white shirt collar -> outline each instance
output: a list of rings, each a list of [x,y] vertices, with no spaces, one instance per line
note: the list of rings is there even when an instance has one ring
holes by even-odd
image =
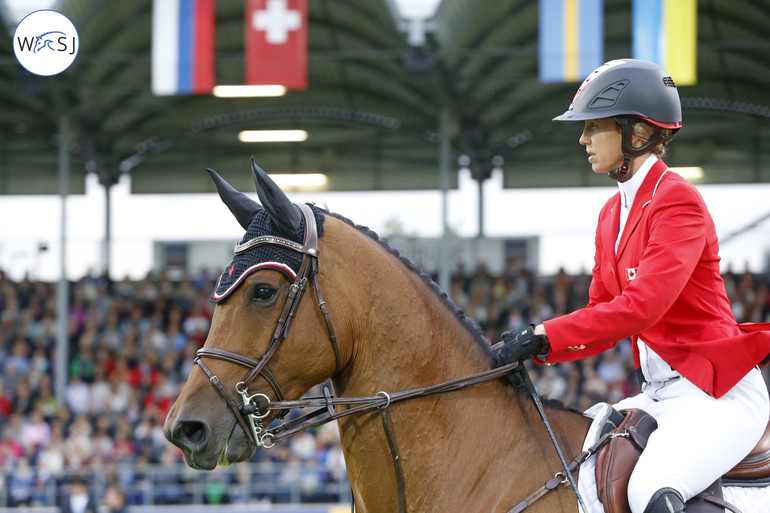
[[[619,213],[619,219],[618,232],[615,243],[615,252],[617,253],[618,246],[633,204],[635,198],[648,172],[658,159],[655,155],[651,154],[629,180],[625,182],[617,182],[620,190],[621,202]]]

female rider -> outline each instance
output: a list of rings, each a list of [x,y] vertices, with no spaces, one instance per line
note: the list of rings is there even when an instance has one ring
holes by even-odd
[[[683,123],[677,87],[663,68],[645,61],[625,59],[608,62],[595,70],[579,88],[568,110],[553,120],[585,122],[579,141],[585,147],[592,170],[617,180],[619,191],[609,199],[600,212],[595,239],[595,262],[587,307],[512,335],[504,335],[498,366],[536,356],[536,362],[547,363],[579,359],[600,353],[630,336],[635,366],[640,377],[642,392],[615,405],[617,409],[639,408],[653,415],[659,424],[631,475],[628,492],[632,513],[672,513],[684,511],[684,503],[705,489],[746,456],[760,439],[770,416],[767,388],[757,367],[770,357],[770,325],[736,325],[720,274],[717,237],[712,219],[697,189],[666,166],[660,156]]]

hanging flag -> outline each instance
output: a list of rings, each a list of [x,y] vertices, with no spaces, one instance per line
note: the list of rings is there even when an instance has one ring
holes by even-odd
[[[214,86],[214,44],[215,22],[215,0],[153,0],[152,42],[152,92],[157,95],[194,94],[209,94]]]
[[[539,75],[541,82],[580,82],[603,62],[603,41],[604,37],[603,0],[539,0]]]
[[[255,85],[282,85],[289,89],[307,89],[307,0],[247,0],[245,18],[245,83]]]
[[[654,62],[665,68],[678,86],[694,85],[697,81],[697,0],[633,0],[632,9],[632,57]]]

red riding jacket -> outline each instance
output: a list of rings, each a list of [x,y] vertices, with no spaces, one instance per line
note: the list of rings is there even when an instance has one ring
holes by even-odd
[[[544,322],[551,349],[545,363],[576,360],[605,351],[627,337],[631,337],[635,366],[640,367],[637,343],[638,336],[674,369],[704,391],[717,398],[725,394],[752,368],[770,358],[770,323],[737,325],[731,310],[719,268],[718,243],[713,221],[697,189],[658,160],[648,173],[635,198],[616,254],[615,250],[619,221],[620,193],[615,194],[602,208],[597,226],[595,261],[587,308]]]

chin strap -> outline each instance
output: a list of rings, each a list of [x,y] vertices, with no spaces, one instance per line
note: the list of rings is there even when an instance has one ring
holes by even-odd
[[[626,175],[628,171],[631,158],[631,155],[624,153],[622,164],[619,168],[608,173],[609,178],[617,181]]]
[[[664,136],[658,127],[652,125],[653,131],[648,140],[641,147],[634,147],[632,144],[632,137],[633,127],[632,122],[634,118],[630,116],[623,116],[620,118],[622,139],[621,146],[623,153],[623,160],[621,166],[617,169],[608,173],[609,177],[614,180],[621,180],[628,172],[631,158],[644,154],[654,147],[661,143],[667,143],[674,137],[676,131],[669,136]]]

